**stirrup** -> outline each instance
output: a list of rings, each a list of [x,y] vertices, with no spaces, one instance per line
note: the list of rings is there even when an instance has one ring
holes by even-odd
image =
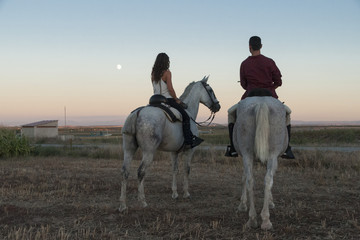
[[[227,157],[238,157],[238,154],[235,150],[231,145],[228,145],[227,148],[225,155]]]

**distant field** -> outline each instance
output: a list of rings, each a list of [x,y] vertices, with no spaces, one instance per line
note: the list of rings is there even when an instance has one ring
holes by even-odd
[[[316,145],[337,144],[356,144],[360,144],[360,126],[293,126],[292,128],[291,143],[296,145],[301,144],[312,144]],[[93,142],[100,141],[117,143],[117,139],[121,139],[121,127],[89,127],[83,128],[59,129],[59,134],[68,134],[73,135],[82,141]],[[217,145],[224,145],[228,144],[228,130],[226,126],[218,126],[214,127],[199,127],[201,137],[205,139],[204,144]],[[112,134],[108,137],[102,137],[100,136],[105,133]]]
[[[293,133],[291,139],[291,143],[295,145],[309,145],[318,146],[316,145],[322,146],[326,145],[327,146],[360,146],[360,126],[325,126],[321,127],[318,126],[314,127],[293,127]]]
[[[109,158],[117,158],[122,155],[120,148],[122,142],[121,127],[87,127],[59,128],[59,135],[68,135],[73,137],[65,141],[58,139],[43,139],[29,140],[33,147],[30,149],[24,148],[22,152],[30,153],[33,156],[39,156],[78,157],[101,158],[111,159]],[[314,146],[319,147],[360,147],[360,126],[295,126],[292,128],[291,141],[291,146],[308,147]],[[223,145],[224,150],[229,143],[228,130],[226,126],[218,126],[214,127],[200,127],[200,137],[206,140],[200,146],[216,146],[220,149]],[[3,151],[8,152],[8,150],[0,147],[0,159]],[[20,131],[16,129],[8,129],[8,131],[19,132]],[[22,150],[19,146],[16,151]],[[79,145],[85,146],[78,149]],[[0,145],[4,143],[0,140]],[[39,145],[46,146],[48,147],[42,147]],[[5,143],[7,147],[10,145]]]

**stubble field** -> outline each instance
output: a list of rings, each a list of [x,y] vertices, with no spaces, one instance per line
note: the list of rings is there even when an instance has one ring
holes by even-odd
[[[360,173],[359,152],[345,153],[310,151],[296,152],[297,160],[279,159],[279,167],[274,179],[273,196],[276,207],[270,211],[273,228],[270,232],[257,229],[246,229],[245,224],[248,219],[248,213],[235,211],[240,200],[242,164],[240,158],[232,159],[223,157],[223,151],[210,150],[206,151],[197,151],[192,166],[190,180],[191,199],[172,200],[171,195],[171,165],[166,153],[158,153],[145,180],[145,192],[149,206],[144,209],[138,205],[136,170],[139,165],[141,154],[137,154],[132,164],[132,169],[128,186],[128,210],[124,213],[118,212],[121,183],[120,171],[122,159],[100,159],[57,157],[34,157],[0,160],[1,197],[0,202],[0,239],[360,239]],[[256,167],[256,200],[257,214],[261,211],[263,196],[263,179],[266,168],[257,162]],[[183,170],[179,172],[179,196],[181,196]]]

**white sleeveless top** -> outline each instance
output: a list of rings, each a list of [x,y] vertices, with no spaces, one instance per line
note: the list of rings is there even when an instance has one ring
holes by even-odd
[[[165,83],[162,79],[158,82],[152,81],[154,94],[160,94],[167,98],[172,98],[172,96],[171,96],[167,87],[166,81]]]

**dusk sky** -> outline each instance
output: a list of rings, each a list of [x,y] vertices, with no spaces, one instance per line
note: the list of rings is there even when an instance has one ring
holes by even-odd
[[[310,0],[296,1],[288,0],[260,1],[226,0],[222,1],[202,0],[135,0],[131,1],[111,0],[45,0],[0,0],[0,79],[1,83],[0,106],[0,125],[19,125],[47,119],[60,119],[60,125],[64,125],[64,109],[66,105],[68,121],[79,119],[118,120],[119,125],[124,124],[124,118],[135,108],[146,105],[152,93],[150,74],[156,55],[165,51],[170,57],[174,89],[179,97],[190,82],[200,80],[206,75],[210,75],[208,82],[212,87],[222,107],[213,122],[227,123],[227,109],[239,101],[244,92],[239,83],[239,65],[249,56],[248,41],[251,36],[256,35],[262,37],[262,54],[274,59],[283,76],[283,86],[277,89],[279,99],[287,104],[292,110],[292,120],[315,121],[360,121],[360,0]],[[197,121],[205,120],[211,112],[202,105]]]

